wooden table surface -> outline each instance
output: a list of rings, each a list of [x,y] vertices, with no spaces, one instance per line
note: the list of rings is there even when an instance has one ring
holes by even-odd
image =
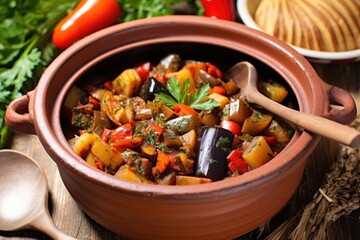
[[[106,240],[115,239],[125,239],[105,229],[85,215],[77,206],[67,191],[62,182],[55,164],[43,148],[36,135],[15,135],[11,144],[11,148],[18,150],[34,158],[43,168],[46,172],[50,194],[49,199],[49,209],[56,225],[65,233],[79,239],[102,239]],[[350,92],[354,98],[359,110],[360,98],[360,62],[355,63],[337,64],[313,64],[320,77],[327,83],[340,87]],[[327,139],[322,139],[319,145],[309,159],[314,159],[317,161],[331,161],[336,153],[336,148],[337,144]],[[0,231],[0,239],[50,239],[45,235],[36,231],[26,230],[11,232],[4,232]],[[360,224],[359,213],[354,218],[356,223],[351,226],[360,230]],[[345,239],[334,236],[333,239]],[[334,235],[336,231],[332,231]],[[352,239],[360,239],[358,237]],[[357,234],[360,231],[356,230]]]

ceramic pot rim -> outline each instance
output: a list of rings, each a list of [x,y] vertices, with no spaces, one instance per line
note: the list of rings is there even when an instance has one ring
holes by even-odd
[[[119,31],[125,31],[129,29],[139,29],[164,24],[168,22],[176,24],[196,24],[206,27],[220,26],[233,31],[242,31],[246,34],[254,34],[254,38],[259,39],[277,51],[289,56],[289,60],[295,61],[299,68],[310,72],[309,76],[317,76],[315,72],[305,58],[303,57],[290,47],[283,43],[267,35],[256,32],[239,24],[200,17],[190,16],[170,16],[150,19],[140,20],[121,24],[100,31],[80,41],[63,52],[47,69],[41,78],[37,87],[34,102],[36,125],[36,131],[42,143],[47,151],[57,164],[61,172],[64,167],[69,171],[73,172],[95,183],[119,190],[128,192],[132,194],[142,194],[154,196],[189,196],[203,194],[217,194],[232,191],[237,191],[250,185],[255,186],[263,182],[268,180],[284,171],[292,165],[300,164],[302,159],[306,159],[319,141],[319,137],[311,135],[305,132],[298,132],[288,146],[273,160],[271,164],[267,164],[240,177],[228,179],[208,184],[191,186],[163,186],[132,183],[118,179],[108,174],[103,173],[94,169],[73,152],[67,143],[62,133],[60,126],[59,119],[54,119],[54,116],[58,116],[60,111],[59,106],[55,106],[55,111],[50,120],[45,106],[46,92],[51,86],[52,79],[56,71],[62,67],[63,63],[85,48]],[[321,114],[322,108],[299,102],[300,107],[303,111],[312,113]],[[279,71],[275,65],[277,61],[271,61],[268,59],[260,59],[275,70]],[[253,50],[250,48],[243,52],[256,58],[258,57],[251,55]],[[106,51],[102,55],[113,54]],[[294,143],[296,143],[296,151],[294,151]],[[56,105],[63,101],[57,100]],[[140,42],[135,44],[144,44],[141,40]],[[120,51],[121,46],[119,49],[113,52]],[[162,39],[166,42],[166,37]],[[296,92],[298,89],[292,89]]]

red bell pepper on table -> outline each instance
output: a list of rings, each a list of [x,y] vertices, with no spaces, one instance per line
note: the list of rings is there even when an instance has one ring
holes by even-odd
[[[53,34],[52,39],[55,46],[61,49],[65,49],[78,40],[103,28],[110,26],[115,23],[116,23],[120,15],[121,10],[119,4],[114,0],[82,0],[70,13],[70,14],[61,21],[56,27]]]
[[[235,21],[236,19],[235,7],[235,3],[234,0],[201,0],[201,2],[204,8],[204,12],[205,16],[224,20]]]

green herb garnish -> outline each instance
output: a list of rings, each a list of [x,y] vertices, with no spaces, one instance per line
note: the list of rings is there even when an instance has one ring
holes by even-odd
[[[216,107],[218,107],[221,105],[213,99],[205,99],[209,94],[210,87],[208,84],[204,85],[191,94],[187,94],[190,88],[190,80],[188,79],[184,81],[183,88],[180,84],[174,77],[170,77],[167,84],[167,88],[172,96],[164,93],[155,94],[155,96],[161,100],[165,105],[172,108],[175,105],[179,103],[181,104],[185,104],[195,109],[200,110],[210,110]]]

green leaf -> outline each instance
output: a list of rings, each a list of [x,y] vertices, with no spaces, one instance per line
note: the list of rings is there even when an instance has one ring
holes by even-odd
[[[181,96],[180,103],[185,103],[186,98],[189,90],[190,88],[190,80],[188,79],[186,79],[183,84],[182,94]]]
[[[174,98],[168,95],[163,93],[158,93],[160,94],[155,94],[155,96],[161,100],[165,105],[171,108],[176,104],[178,103]]]
[[[209,95],[209,91],[210,87],[209,84],[205,84],[207,85],[204,85],[200,88],[195,91],[195,92],[190,95],[189,100],[189,104],[190,106],[195,105],[202,101],[205,97]]]
[[[200,110],[210,110],[216,107],[218,107],[221,105],[218,102],[213,99],[209,99],[206,101],[195,104],[189,106],[193,107],[192,108]]]
[[[168,81],[167,86],[167,88],[171,94],[176,100],[179,104],[181,102],[182,96],[183,95],[182,92],[181,87],[179,81],[175,80],[177,79],[171,76]]]
[[[189,100],[189,106],[190,106],[195,109],[202,110],[210,110],[213,108],[220,106],[220,104],[213,99],[208,99],[204,101],[205,97],[207,97],[209,94],[210,87],[207,83],[206,85],[204,85],[200,88],[190,95]]]

